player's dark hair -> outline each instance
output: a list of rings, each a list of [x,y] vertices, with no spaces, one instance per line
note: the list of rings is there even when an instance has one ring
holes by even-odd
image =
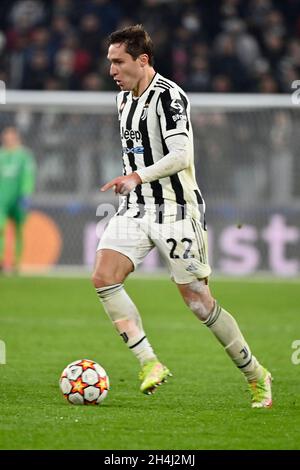
[[[141,24],[137,24],[139,25],[130,26],[120,30],[113,32],[108,38],[108,46],[118,43],[124,43],[126,47],[126,52],[132,56],[135,61],[139,55],[143,54],[147,54],[149,58],[149,65],[153,65],[154,61],[153,52],[153,44],[152,40]]]

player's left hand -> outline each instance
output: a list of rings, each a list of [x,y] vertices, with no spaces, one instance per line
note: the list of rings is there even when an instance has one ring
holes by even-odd
[[[120,194],[125,196],[129,194],[136,186],[142,183],[142,181],[140,177],[137,173],[134,172],[130,174],[125,176],[120,176],[112,180],[104,185],[100,190],[103,192],[113,187],[116,194]]]

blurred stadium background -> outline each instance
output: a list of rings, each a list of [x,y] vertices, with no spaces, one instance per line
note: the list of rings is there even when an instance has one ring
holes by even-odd
[[[157,70],[174,80],[190,93],[193,113],[197,178],[206,199],[210,242],[210,259],[215,272],[239,276],[262,272],[280,276],[299,276],[300,212],[299,105],[298,92],[300,73],[300,2],[296,0],[215,0],[211,1],[175,0],[114,1],[100,0],[29,0],[3,1],[0,6],[0,78],[6,85],[6,104],[1,104],[0,129],[13,124],[21,131],[24,142],[34,153],[38,168],[37,185],[25,231],[24,269],[90,271],[103,222],[96,212],[100,204],[118,205],[115,196],[99,194],[99,186],[121,172],[120,146],[115,108],[115,88],[108,74],[105,38],[114,29],[141,21],[154,38]],[[140,269],[155,273],[162,263],[154,250]],[[8,226],[6,264],[10,265],[12,229]]]

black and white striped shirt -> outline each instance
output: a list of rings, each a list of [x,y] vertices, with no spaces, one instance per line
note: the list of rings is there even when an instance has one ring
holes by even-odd
[[[177,135],[182,135],[188,138],[189,166],[183,170],[170,176],[137,186],[128,196],[123,197],[118,214],[134,217],[143,217],[145,213],[154,213],[156,222],[163,223],[171,216],[177,220],[188,216],[201,220],[204,226],[204,218],[205,204],[195,178],[194,161],[193,135],[190,117],[190,106],[189,101],[185,93],[178,85],[156,73],[148,87],[140,97],[135,98],[131,92],[127,91],[119,93],[117,97],[117,106],[120,124],[120,130],[122,146],[123,170],[124,175],[153,165],[169,153],[168,144],[168,138]]]

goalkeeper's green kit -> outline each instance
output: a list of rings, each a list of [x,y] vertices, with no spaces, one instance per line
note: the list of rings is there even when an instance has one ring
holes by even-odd
[[[35,167],[32,152],[21,146],[14,149],[0,148],[0,262],[3,256],[3,230],[7,219],[10,218],[16,223],[17,230],[24,220],[26,215],[26,209],[24,206],[24,200],[30,196],[34,190],[35,178]],[[21,250],[17,246],[17,251]]]

